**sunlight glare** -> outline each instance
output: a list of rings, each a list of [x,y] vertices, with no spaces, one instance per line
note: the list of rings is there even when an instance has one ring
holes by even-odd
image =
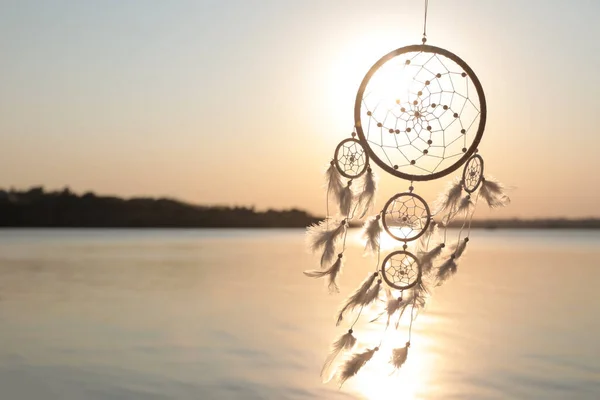
[[[328,92],[328,104],[331,108],[332,117],[340,127],[348,126],[348,117],[353,115],[354,103],[359,86],[366,74],[376,61],[393,48],[397,41],[391,39],[388,31],[375,29],[361,34],[346,41],[347,45],[339,50],[336,56],[336,60],[330,64]],[[395,88],[382,81],[382,89],[385,94]]]
[[[392,322],[384,335],[380,349],[369,362],[351,382],[350,380],[348,386],[370,400],[417,399],[420,393],[426,392],[431,370],[434,366],[435,356],[430,352],[426,338],[415,338],[414,333],[406,362],[400,370],[395,371],[390,363],[390,356],[394,348],[403,347],[408,339],[407,335],[410,318],[410,314],[408,311],[402,318],[399,328],[395,331],[394,326],[396,320]],[[382,333],[385,329],[385,320],[372,327],[373,323],[365,327],[366,331],[361,331],[361,335],[367,343],[376,344],[382,339]]]

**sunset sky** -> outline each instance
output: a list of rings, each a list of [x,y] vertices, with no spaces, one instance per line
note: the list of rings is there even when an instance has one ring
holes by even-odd
[[[0,4],[0,187],[43,185],[48,189],[62,188],[123,196],[167,196],[202,204],[253,205],[260,209],[298,207],[322,214],[325,209],[322,172],[332,156],[336,144],[352,132],[354,98],[362,77],[374,62],[391,50],[420,41],[423,21],[423,1],[262,0],[174,1],[2,1]],[[499,217],[600,216],[600,30],[598,1],[432,0],[429,7],[428,43],[451,50],[470,64],[484,86],[488,105],[488,124],[479,149],[486,161],[487,172],[512,187],[510,208],[492,214]],[[384,176],[377,200],[380,207],[389,196],[408,187],[408,182]],[[454,174],[435,182],[416,184],[416,191],[431,200]]]

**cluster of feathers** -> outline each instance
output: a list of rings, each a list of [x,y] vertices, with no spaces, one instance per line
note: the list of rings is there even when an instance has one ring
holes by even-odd
[[[359,183],[358,189],[354,188],[352,179],[348,180],[346,184],[343,183],[343,179],[338,170],[333,160],[326,172],[326,186],[329,195],[333,197],[334,201],[338,206],[341,215],[347,218],[352,218],[354,213],[358,213],[358,218],[363,218],[369,210],[374,204],[377,187],[377,178],[372,170],[369,166],[362,177],[361,175]]]
[[[430,292],[429,287],[442,285],[457,272],[459,259],[465,254],[469,238],[465,237],[447,246],[438,229],[458,217],[468,220],[473,215],[475,205],[471,194],[464,192],[462,180],[454,180],[438,201],[435,214],[444,215],[440,225],[432,220],[427,230],[420,238],[416,245],[422,273],[420,282],[412,288],[404,291],[392,291],[384,286],[378,272],[369,274],[358,287],[344,302],[337,315],[336,325],[341,325],[348,313],[358,310],[359,316],[364,307],[382,307],[380,314],[370,322],[385,318],[386,330],[393,322],[397,330],[402,316],[409,310],[413,319],[425,306]],[[343,246],[339,243],[345,240],[349,221],[357,210],[361,219],[373,205],[376,188],[376,180],[370,168],[363,179],[362,191],[356,194],[351,187],[352,180],[345,187],[334,163],[327,171],[327,189],[339,207],[341,218],[335,219],[329,218],[308,228],[307,235],[310,249],[315,252],[322,251],[321,269],[303,272],[309,277],[325,278],[330,292],[339,292],[337,280],[343,265]],[[359,371],[373,356],[380,347],[375,347],[354,351],[358,342],[351,327],[333,343],[321,371],[321,376],[326,383],[336,376],[340,386]],[[495,180],[483,178],[475,199],[483,199],[491,209],[507,205],[510,201],[503,186]],[[379,252],[383,230],[380,214],[366,219],[361,233],[365,243],[365,254],[373,254]],[[400,369],[407,359],[410,341],[404,346],[392,350],[390,363],[394,369]],[[346,357],[333,369],[334,363],[343,353]]]
[[[343,180],[333,160],[325,173],[328,195],[332,196],[335,203],[339,209],[340,219],[333,219],[329,218],[308,228],[308,246],[312,252],[322,251],[320,263],[322,269],[303,272],[306,276],[314,278],[326,278],[328,288],[331,293],[339,292],[337,281],[343,266],[343,244],[341,250],[339,244],[345,238],[348,222],[358,210],[362,219],[373,206],[377,185],[377,178],[369,166],[361,180],[362,186],[358,193],[354,188],[350,179],[344,187]],[[378,246],[379,232],[370,232],[371,237],[377,236],[376,242],[367,243],[373,252]],[[335,260],[336,249],[340,251]]]

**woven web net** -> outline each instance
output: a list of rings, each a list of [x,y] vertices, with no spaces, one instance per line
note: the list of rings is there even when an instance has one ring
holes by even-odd
[[[423,176],[441,172],[460,162],[461,157],[469,150],[477,134],[481,113],[480,100],[474,83],[469,75],[454,61],[440,54],[425,52],[409,52],[394,57],[382,65],[371,77],[363,93],[360,114],[360,124],[368,144],[377,158],[386,165],[403,173],[416,176]]]
[[[471,192],[475,190],[480,182],[482,176],[483,170],[483,166],[479,157],[472,157],[467,163],[465,167],[464,186],[466,191]]]
[[[365,169],[367,161],[367,156],[362,146],[356,140],[346,140],[341,144],[336,153],[336,160],[338,168],[342,172],[351,177],[355,177],[361,174]]]
[[[418,264],[415,257],[409,253],[403,252],[397,252],[399,253],[394,253],[388,258],[383,266],[383,273],[386,281],[397,289],[403,289],[411,287],[417,282],[420,273]]]
[[[430,213],[424,201],[418,197],[408,194],[401,194],[390,202],[385,209],[383,215],[385,225],[389,234],[398,240],[409,241],[417,238],[426,228],[430,217]]]

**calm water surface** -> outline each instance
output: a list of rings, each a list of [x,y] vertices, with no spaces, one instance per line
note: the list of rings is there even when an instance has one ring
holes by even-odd
[[[303,230],[1,230],[0,241],[0,398],[6,400],[198,399],[600,399],[600,232],[564,231],[474,231],[468,252],[459,266],[459,273],[446,286],[436,289],[426,311],[415,322],[409,359],[400,373],[390,375],[389,346],[406,341],[406,330],[387,332],[380,351],[358,376],[339,389],[334,383],[323,385],[318,375],[330,342],[345,329],[335,328],[334,315],[340,301],[374,268],[375,259],[362,256],[356,232],[351,232],[347,260],[341,281],[342,294],[329,296],[322,282],[305,278],[301,272],[316,265],[315,258],[305,252]],[[355,335],[365,347],[380,341],[383,325],[358,323]]]

